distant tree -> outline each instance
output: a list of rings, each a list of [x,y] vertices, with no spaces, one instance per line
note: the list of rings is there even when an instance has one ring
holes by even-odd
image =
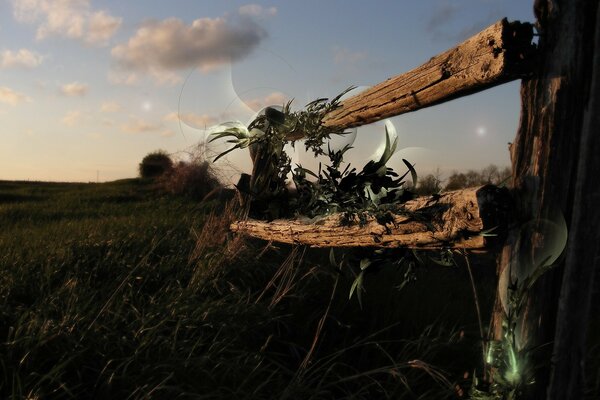
[[[481,173],[474,170],[468,170],[466,174],[466,187],[469,187],[478,186],[482,184],[482,177]]]
[[[416,192],[419,195],[431,195],[440,192],[441,188],[441,183],[440,179],[433,174],[428,174],[423,178],[419,179],[419,183]]]
[[[173,162],[167,152],[163,150],[158,150],[148,154],[144,157],[139,165],[139,171],[140,177],[145,178],[152,178],[157,177],[162,175],[173,167]]]
[[[512,177],[512,171],[511,167],[505,167],[505,168],[499,171],[499,175],[497,185],[500,185],[511,186],[512,183],[510,178]]]
[[[454,171],[448,178],[448,182],[445,187],[445,190],[449,191],[450,190],[455,190],[467,187],[467,178],[465,174]]]
[[[449,176],[447,184],[444,189],[447,190],[456,190],[471,187],[489,184],[498,185],[510,185],[509,179],[512,175],[512,171],[510,167],[506,167],[502,169],[493,164],[491,164],[479,171],[473,170],[469,170],[463,174],[455,171]]]
[[[499,169],[496,165],[492,164],[490,164],[490,165],[482,169],[481,174],[481,180],[487,184],[497,184],[499,180],[500,173]]]

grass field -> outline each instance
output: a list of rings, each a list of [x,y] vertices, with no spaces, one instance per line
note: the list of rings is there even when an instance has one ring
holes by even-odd
[[[159,193],[149,181],[134,179],[101,184],[70,184],[0,181],[0,398],[7,399],[140,399],[144,398],[171,399],[326,399],[349,398],[441,399],[458,397],[469,385],[474,366],[480,366],[479,331],[468,274],[464,267],[423,266],[417,269],[418,279],[398,291],[405,271],[389,265],[367,277],[362,310],[355,297],[347,298],[359,264],[339,270],[329,262],[329,252],[270,245],[228,235],[225,228],[236,211],[216,201],[205,203]],[[479,264],[474,270],[484,314],[489,314],[494,286],[494,264]]]

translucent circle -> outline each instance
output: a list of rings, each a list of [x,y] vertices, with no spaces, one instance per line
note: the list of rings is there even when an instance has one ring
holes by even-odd
[[[333,135],[328,142],[323,145],[322,149],[327,155],[328,149],[339,151],[348,146],[353,147],[344,154],[344,162],[352,164],[355,168],[360,169],[368,162],[372,160],[378,160],[384,152],[386,144],[386,129],[392,144],[398,137],[396,129],[391,120],[387,119],[386,120],[363,126],[352,128],[346,130],[347,134],[341,135]],[[302,166],[315,171],[319,168],[319,164],[323,165],[329,163],[328,157],[324,156],[317,157],[311,152],[305,150],[304,142],[300,141],[296,145],[295,153]],[[360,86],[350,91],[341,97],[341,102],[345,99],[353,96],[369,88],[369,86]]]
[[[534,252],[527,252],[524,256],[512,259],[510,265],[505,268],[500,275],[498,287],[500,299],[505,312],[508,312],[508,290],[509,286],[515,283],[519,284],[531,277],[534,272],[539,268],[543,268],[554,264],[563,251],[566,246],[568,238],[568,231],[563,213],[555,209],[552,215],[552,220],[530,221],[521,227],[520,236],[519,240],[514,247],[519,249],[521,240],[533,241],[539,245],[534,248]]]
[[[257,112],[270,104],[281,105],[294,97],[289,94],[297,92],[297,82],[301,81],[298,73],[290,63],[282,56],[268,49],[262,47],[245,59],[232,65],[230,75],[231,86],[237,98],[250,109]]]
[[[214,125],[225,122],[246,119],[254,112],[239,100],[231,84],[231,73],[226,65],[220,69],[207,74],[194,69],[189,72],[181,86],[176,111],[176,120],[183,126],[203,131]]]
[[[265,106],[260,109],[250,118],[249,119],[246,125],[247,126],[249,126],[257,117],[265,114],[267,108],[270,108],[275,109],[279,111],[283,111],[283,107],[282,105],[278,105],[272,104],[274,105],[269,105]]]

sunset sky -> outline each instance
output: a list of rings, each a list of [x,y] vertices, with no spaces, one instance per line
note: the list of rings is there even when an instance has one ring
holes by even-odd
[[[163,149],[181,159],[206,136],[205,128],[219,122],[238,120],[247,123],[255,111],[293,98],[296,109],[318,97],[333,97],[350,85],[369,86],[415,67],[505,16],[510,20],[533,21],[532,1],[513,0],[341,1],[314,0],[259,2],[183,0],[0,0],[0,180],[104,181],[137,176],[137,165],[150,150]],[[398,133],[401,151],[392,162],[400,169],[402,156],[416,164],[417,172],[426,173],[438,167],[447,175],[450,171],[484,167],[489,164],[509,165],[507,143],[513,140],[518,121],[519,103],[518,83],[511,83],[479,94],[392,119]],[[352,161],[358,163],[365,161],[383,139],[383,125],[359,129]],[[249,156],[240,152],[219,163],[226,176],[249,168]],[[210,150],[217,153],[224,145],[217,145]]]

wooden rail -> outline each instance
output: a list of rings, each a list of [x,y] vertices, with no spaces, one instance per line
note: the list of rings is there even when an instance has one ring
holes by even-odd
[[[424,64],[406,73],[393,77],[343,101],[338,109],[327,115],[324,120],[325,125],[346,128],[363,125],[427,107],[490,88],[497,85],[521,78],[531,73],[536,46],[532,44],[533,28],[529,23],[512,22],[502,19],[457,46],[434,57]],[[290,141],[303,138],[302,132],[294,132],[289,137]]]
[[[265,240],[291,244],[301,244],[313,247],[401,247],[427,249],[447,247],[452,248],[483,249],[489,246],[490,238],[481,234],[485,231],[494,227],[494,234],[502,235],[506,219],[507,209],[507,191],[490,185],[448,192],[438,196],[425,196],[406,202],[401,209],[389,214],[386,222],[379,221],[372,215],[366,215],[366,223],[359,223],[358,218],[351,224],[344,222],[341,214],[335,214],[315,220],[306,219],[262,221],[252,219],[234,222],[230,227],[232,231],[242,233]]]

